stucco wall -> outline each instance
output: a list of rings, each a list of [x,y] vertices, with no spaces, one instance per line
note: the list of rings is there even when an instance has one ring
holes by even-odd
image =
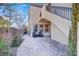
[[[51,31],[51,36],[52,34],[51,38],[56,40],[64,44],[68,45],[68,37],[70,28],[71,24],[70,26],[71,21],[60,17],[56,15],[52,15],[54,16],[53,19],[53,23],[54,25],[50,28],[52,28]],[[53,30],[53,31],[52,32],[52,30]]]
[[[61,29],[61,31],[63,31],[67,36],[68,34],[69,30],[68,32],[70,25],[71,21],[61,17],[47,11],[43,11],[42,14],[42,18],[44,18],[50,21],[51,21],[51,23],[55,24],[57,27]]]
[[[35,28],[33,28],[36,23],[37,25],[40,18],[39,15],[40,15],[41,9],[39,7],[31,6],[30,5],[29,13],[29,17],[30,15],[29,20],[29,27],[28,25],[30,34],[32,37],[33,29]]]
[[[40,17],[40,13],[41,9],[38,7],[31,6],[30,9],[30,18],[32,23],[37,23],[39,18],[40,18],[39,15]]]
[[[42,18],[44,18],[50,21],[52,21],[50,22],[54,25],[51,25],[51,39],[53,39],[63,44],[69,45],[66,43],[68,43],[68,39],[69,31],[71,24],[70,26],[71,21],[56,15],[47,11],[43,10],[42,11]]]
[[[61,17],[49,12],[42,8],[43,9],[40,8],[31,6],[30,13],[30,18],[31,22],[30,26],[31,24],[30,30],[31,28],[31,34],[33,30],[33,26],[36,22],[37,24],[40,19],[39,15],[40,11],[42,13],[42,17],[40,18],[44,18],[52,22],[50,23],[52,24],[51,27],[51,39],[53,39],[63,44],[69,45],[68,44],[68,38],[70,26],[71,21]]]
[[[68,45],[68,41],[67,37],[56,25],[52,24],[51,27],[51,37],[52,39],[57,41],[63,44]]]
[[[11,46],[12,43],[15,37],[20,38],[20,33],[18,29],[14,28],[8,28],[10,29],[0,27],[0,37],[2,37],[5,42],[7,46]],[[8,32],[7,33],[7,31],[8,31]]]

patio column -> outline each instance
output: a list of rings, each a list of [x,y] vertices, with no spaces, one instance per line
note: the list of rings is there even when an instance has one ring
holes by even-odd
[[[77,56],[79,56],[79,3],[78,5],[78,16],[77,27]]]
[[[43,26],[43,32],[45,32],[45,23]]]
[[[79,56],[79,21],[77,24],[77,56]]]
[[[31,38],[33,36],[34,26],[34,24],[32,24],[30,30],[31,34],[30,32]]]
[[[40,25],[38,23],[38,33],[40,30]]]

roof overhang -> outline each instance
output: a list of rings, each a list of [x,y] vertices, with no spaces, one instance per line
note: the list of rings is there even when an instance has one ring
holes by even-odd
[[[31,3],[31,6],[34,6],[42,8],[42,6],[46,3]]]

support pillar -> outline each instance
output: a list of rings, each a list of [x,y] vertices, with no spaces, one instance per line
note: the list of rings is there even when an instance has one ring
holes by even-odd
[[[32,37],[34,29],[34,26],[32,24],[30,29],[31,31],[30,36]]]
[[[79,56],[79,21],[77,24],[77,56]]]

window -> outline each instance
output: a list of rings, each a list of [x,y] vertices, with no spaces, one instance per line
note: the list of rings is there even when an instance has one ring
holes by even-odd
[[[39,16],[41,17],[41,11]]]

